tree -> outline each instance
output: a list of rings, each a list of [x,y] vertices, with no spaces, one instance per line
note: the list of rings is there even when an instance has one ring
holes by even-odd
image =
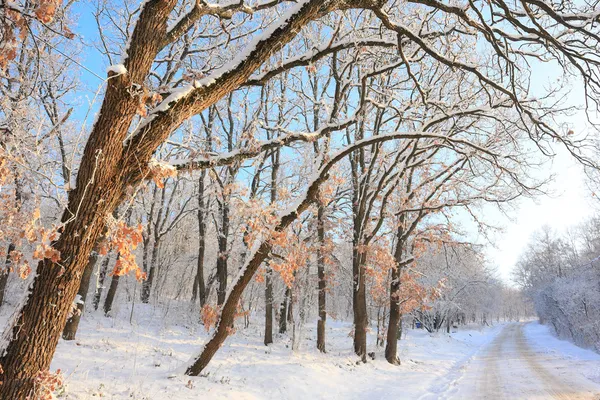
[[[593,57],[598,47],[598,38],[592,29],[598,18],[594,4],[559,10],[545,3],[526,1],[516,5],[475,3],[463,8],[432,1],[412,7],[401,7],[393,1],[369,0],[304,0],[295,4],[273,1],[250,6],[241,2],[218,6],[197,2],[186,7],[176,0],[152,0],[142,3],[125,49],[122,62],[109,68],[104,99],[85,145],[74,187],[62,218],[61,236],[52,244],[62,261],[46,259],[40,263],[26,303],[7,331],[8,344],[0,360],[3,368],[0,398],[24,398],[32,391],[34,375],[47,369],[76,294],[90,253],[106,229],[107,216],[145,179],[168,177],[172,167],[152,159],[157,150],[182,124],[242,87],[259,84],[284,71],[327,56],[339,49],[360,53],[362,46],[368,71],[394,67],[400,62],[393,50],[402,49],[410,66],[413,59],[429,59],[433,73],[446,73],[449,68],[457,71],[462,79],[447,83],[459,97],[467,91],[478,93],[477,102],[466,110],[448,108],[443,103],[434,117],[428,116],[415,128],[409,120],[387,133],[359,139],[327,155],[328,159],[317,164],[303,194],[273,221],[265,238],[257,241],[237,279],[228,286],[214,335],[187,373],[197,374],[205,367],[227,336],[243,292],[260,265],[269,257],[271,236],[284,232],[317,198],[319,187],[337,162],[368,146],[414,139],[432,139],[450,151],[481,154],[491,163],[511,154],[499,154],[473,132],[458,129],[455,136],[444,134],[448,125],[471,116],[507,124],[500,134],[527,135],[544,151],[549,151],[548,143],[552,138],[563,144],[583,163],[586,159],[574,144],[551,126],[552,111],[541,102],[527,99],[527,84],[515,74],[525,61],[553,58],[567,68],[574,68],[584,80],[590,96],[598,93],[597,60]],[[167,88],[151,87],[162,62],[158,56],[186,42],[188,32],[198,23],[207,23],[214,15],[216,28],[239,13],[253,13],[260,26],[255,36],[235,58],[224,52],[210,59],[216,62],[200,73]],[[344,115],[319,131],[306,134],[290,133],[267,143],[253,143],[228,153],[197,158],[179,165],[180,170],[225,167],[292,143],[311,143],[355,124],[362,126],[371,106],[355,117]],[[294,40],[308,24],[321,23],[334,11],[341,11],[335,16],[347,22],[336,36],[341,39],[309,49]],[[364,10],[381,29],[368,30],[352,24],[355,15],[351,9]],[[278,66],[273,56],[286,45],[307,54],[295,60],[286,59]],[[495,57],[474,59],[472,50],[477,41]],[[414,94],[418,104],[430,104],[426,91]],[[348,96],[347,111],[356,110],[356,96]],[[520,117],[507,120],[499,111],[508,109]],[[271,20],[274,10],[288,9],[275,23]],[[404,73],[412,80],[415,75],[407,68]],[[419,27],[402,24],[414,20]],[[175,15],[183,16],[169,24]]]

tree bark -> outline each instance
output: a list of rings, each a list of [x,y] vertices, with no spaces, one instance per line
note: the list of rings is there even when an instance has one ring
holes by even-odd
[[[318,285],[318,306],[319,318],[317,324],[317,349],[323,353],[326,353],[326,320],[327,316],[326,309],[326,296],[327,284],[325,276],[325,267],[323,250],[325,243],[324,216],[324,207],[319,205],[317,213],[317,220],[318,225],[317,229],[319,246],[317,251]]]
[[[281,304],[280,309],[279,329],[279,333],[282,334],[286,333],[287,329],[288,313],[288,304],[289,298],[291,294],[291,290],[290,288],[286,288],[284,298]]]
[[[353,251],[353,305],[354,327],[354,352],[360,357],[363,362],[367,362],[367,333],[368,323],[366,301],[365,271],[364,258],[364,253],[360,253],[356,247]]]
[[[198,198],[198,209],[197,216],[198,220],[199,236],[197,266],[197,270],[193,288],[192,299],[195,303],[196,298],[199,298],[200,306],[203,307],[206,303],[206,289],[204,277],[204,267],[205,245],[206,225],[204,220],[205,210],[205,203],[204,199],[205,193],[205,187],[204,182],[206,174],[205,170],[203,170],[200,175],[199,181]]]
[[[272,273],[272,269],[267,266],[267,270],[265,280],[265,321],[264,344],[266,345],[273,344],[273,296]]]
[[[152,247],[152,252],[150,265],[149,272],[147,276],[147,279],[142,282],[142,292],[141,297],[142,303],[147,304],[149,301],[153,283],[156,273],[156,265],[158,261],[159,239],[158,237],[155,237]]]
[[[397,354],[397,342],[399,338],[399,330],[401,322],[401,317],[400,300],[398,296],[401,283],[400,281],[401,271],[400,264],[402,260],[403,248],[403,243],[400,238],[402,237],[402,229],[399,227],[397,236],[398,240],[394,254],[396,265],[391,272],[390,297],[390,310],[385,353],[386,360],[391,364],[396,365],[400,365],[400,360]]]
[[[225,298],[227,290],[228,266],[228,245],[229,223],[229,207],[225,193],[223,196],[223,202],[220,207],[221,215],[221,230],[218,234],[218,249],[219,251],[217,259],[217,278],[218,282],[217,293],[217,304],[221,305],[225,302]]]
[[[111,283],[105,300],[103,309],[105,314],[105,316],[109,316],[111,310],[113,305],[114,300],[118,287],[120,276],[118,275],[113,275],[111,279]]]
[[[110,261],[110,257],[111,256],[107,255],[102,262],[99,273],[98,281],[96,290],[94,296],[93,302],[94,310],[98,309],[101,298],[104,283],[108,269],[108,266]]]
[[[77,310],[72,317],[68,319],[63,331],[62,336],[64,340],[73,340],[75,339],[79,323],[84,310],[86,300],[89,288],[90,281],[99,255],[94,251],[90,255],[88,263],[83,273],[78,293],[78,298],[76,297],[78,301],[76,306]]]
[[[273,293],[272,270],[267,264],[267,269],[265,283],[265,325],[264,344],[267,345],[273,343]],[[271,156],[271,173],[270,196],[270,201],[271,205],[275,205],[277,198],[277,178],[279,167],[279,151],[275,151]]]

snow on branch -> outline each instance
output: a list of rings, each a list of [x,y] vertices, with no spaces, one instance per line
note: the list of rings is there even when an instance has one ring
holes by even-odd
[[[148,117],[151,121],[153,115],[159,113],[167,111],[173,104],[181,100],[189,95],[196,89],[210,86],[216,83],[219,78],[238,69],[255,51],[259,43],[269,40],[273,33],[279,29],[283,29],[292,17],[300,12],[309,2],[309,0],[299,0],[295,6],[290,8],[279,20],[279,22],[273,24],[265,29],[261,34],[256,37],[232,60],[216,70],[207,77],[197,80],[181,88],[176,89],[157,106],[150,112]],[[142,127],[146,125],[146,123],[142,123]]]

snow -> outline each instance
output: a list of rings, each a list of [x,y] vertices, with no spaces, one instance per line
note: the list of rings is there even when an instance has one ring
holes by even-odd
[[[578,348],[570,343],[556,339],[549,331],[548,327],[531,322],[508,324],[490,341],[464,360],[458,367],[439,380],[440,384],[421,398],[426,399],[506,398],[515,399],[561,398],[584,399],[596,398],[600,390],[600,356],[590,351]]]
[[[476,327],[450,334],[430,334],[421,330],[408,330],[408,336],[398,343],[402,366],[392,366],[385,361],[382,348],[376,349],[376,360],[361,365],[352,351],[352,342],[348,334],[352,328],[351,323],[331,320],[327,324],[327,354],[321,354],[315,349],[316,321],[309,321],[301,350],[293,353],[288,335],[275,335],[275,343],[267,348],[262,343],[262,316],[255,317],[248,329],[240,329],[226,341],[205,371],[204,377],[189,377],[181,374],[182,366],[188,364],[190,354],[196,354],[209,336],[195,318],[198,313],[185,304],[162,306],[135,304],[132,325],[129,320],[131,303],[117,306],[115,319],[104,317],[100,311],[86,311],[82,318],[76,341],[60,341],[51,369],[62,369],[66,383],[66,399],[88,399],[92,398],[161,400],[166,399],[196,400],[200,397],[207,399],[280,399],[331,398],[332,394],[344,399],[414,398],[439,385],[440,378],[461,366],[465,358],[474,353],[497,334],[499,327],[481,330]],[[369,351],[374,351],[375,333],[369,332]]]
[[[562,357],[574,360],[579,360],[600,361],[600,354],[588,349],[581,348],[566,340],[558,339],[552,332],[550,327],[535,322],[525,325],[524,332],[530,344],[538,351],[544,353],[551,353],[560,355]]]
[[[51,370],[62,369],[67,388],[61,398],[75,400],[95,398],[152,400],[167,399],[189,400],[196,399],[323,399],[328,398],[351,399],[460,399],[481,397],[491,381],[480,379],[481,372],[488,370],[487,364],[492,360],[498,370],[496,375],[503,385],[501,390],[511,398],[546,398],[533,395],[535,390],[556,390],[552,385],[540,379],[527,363],[533,360],[554,376],[574,383],[565,390],[577,390],[578,394],[600,390],[600,355],[554,337],[548,327],[534,323],[503,323],[483,328],[478,325],[470,325],[448,334],[442,332],[434,334],[406,327],[404,336],[397,346],[402,365],[394,367],[386,362],[383,348],[376,348],[374,327],[368,332],[368,352],[375,351],[375,359],[363,365],[352,352],[351,322],[331,319],[327,321],[327,354],[316,351],[316,320],[308,321],[300,350],[291,351],[291,336],[275,334],[273,345],[263,346],[263,315],[253,315],[249,328],[240,328],[227,340],[200,377],[191,377],[183,375],[192,355],[197,353],[211,336],[198,321],[198,309],[187,303],[172,300],[162,304],[135,304],[133,312],[131,303],[117,303],[113,309],[115,317],[105,318],[101,311],[85,310],[76,340],[59,342]],[[529,348],[527,356],[520,360],[515,352],[524,342]],[[0,309],[0,326],[5,326],[10,309]],[[494,351],[500,351],[500,356],[492,357]]]
[[[278,28],[285,26],[290,18],[301,10],[308,2],[308,0],[300,0],[292,7],[280,18],[278,18],[278,22],[272,24],[250,42],[234,59],[217,69],[210,75],[199,80],[194,80],[192,83],[180,88],[174,89],[171,94],[150,112],[149,119],[154,114],[167,111],[172,103],[177,102],[191,93],[196,89],[203,87],[207,87],[215,83],[221,77],[225,74],[236,69],[240,65],[254,52],[258,44],[263,41],[268,39]],[[150,121],[143,123],[141,127],[145,126]]]
[[[116,65],[112,65],[107,68],[107,74],[113,73],[114,74],[119,75],[123,75],[127,73],[127,71],[126,67],[122,64],[114,64]]]

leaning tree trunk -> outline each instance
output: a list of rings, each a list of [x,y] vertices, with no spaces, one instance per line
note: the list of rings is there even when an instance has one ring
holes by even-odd
[[[93,251],[90,256],[88,263],[83,273],[78,293],[76,299],[76,309],[71,318],[68,319],[63,331],[62,336],[64,340],[73,340],[75,339],[78,327],[84,308],[89,288],[90,281],[98,258],[98,252]]]
[[[247,262],[242,270],[241,276],[235,281],[223,306],[221,312],[220,317],[215,330],[211,338],[205,345],[202,352],[194,361],[186,371],[187,375],[198,376],[209,363],[214,355],[221,346],[231,332],[230,328],[233,324],[238,304],[245,289],[260,266],[270,254],[272,247],[271,238],[263,241],[257,250]],[[316,200],[319,186],[325,177],[321,177],[312,183],[307,192],[305,199],[298,205],[297,209],[282,217],[280,222],[273,231],[278,232],[282,232]]]

